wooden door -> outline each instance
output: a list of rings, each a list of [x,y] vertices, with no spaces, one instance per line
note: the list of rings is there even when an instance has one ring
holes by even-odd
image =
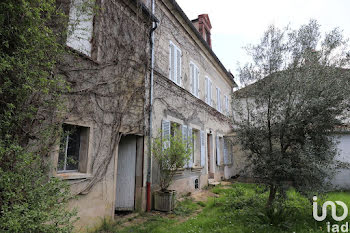
[[[120,211],[122,210],[126,211],[130,211],[134,210],[135,198],[135,185],[136,163],[136,136],[130,135],[128,136],[122,137],[119,145],[118,154],[117,173],[116,196],[116,200],[115,209]]]

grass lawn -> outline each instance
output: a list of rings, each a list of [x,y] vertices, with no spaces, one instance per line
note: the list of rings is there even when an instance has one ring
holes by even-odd
[[[218,186],[210,190],[218,196],[209,198],[207,202],[195,202],[189,199],[179,203],[173,214],[154,214],[144,213],[132,220],[127,224],[118,221],[111,223],[104,222],[100,229],[94,232],[104,233],[115,232],[125,233],[129,232],[144,233],[161,233],[165,232],[169,233],[196,232],[223,232],[238,233],[255,232],[259,233],[296,232],[304,233],[309,232],[327,232],[327,227],[326,222],[336,223],[331,217],[330,211],[328,211],[327,219],[319,223],[314,220],[312,214],[312,204],[309,200],[292,190],[289,191],[287,200],[283,202],[276,202],[273,208],[269,211],[265,210],[265,206],[268,193],[265,187],[260,185],[252,184],[235,183],[231,186]],[[321,198],[320,204],[324,200],[337,200],[345,202],[350,207],[350,192],[332,192]],[[350,221],[348,218],[343,221]],[[341,213],[339,210],[338,217]]]

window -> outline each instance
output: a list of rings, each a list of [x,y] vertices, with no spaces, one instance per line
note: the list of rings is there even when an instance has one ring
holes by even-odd
[[[191,89],[191,93],[198,98],[199,96],[199,70],[197,66],[193,63],[191,61],[190,66],[190,75]]]
[[[211,82],[210,78],[206,77],[205,82],[205,101],[208,105],[212,106],[212,80]]]
[[[169,79],[176,83],[176,84],[181,85],[182,81],[181,80],[181,51],[176,45],[171,42],[170,43],[170,47],[169,66]]]
[[[217,91],[217,109],[220,113],[222,111],[221,106],[221,92],[220,88],[217,87],[216,89]]]
[[[68,37],[66,44],[70,47],[86,55],[91,56],[91,47],[92,49],[91,43],[93,28],[93,7],[89,1],[90,0],[72,0],[70,8],[69,17]]]
[[[59,151],[57,172],[77,172],[86,173],[87,171],[88,142],[89,128],[73,125],[63,124],[63,133],[61,139]]]
[[[225,95],[224,99],[225,103],[225,114],[228,115],[229,115],[229,101],[227,96]]]

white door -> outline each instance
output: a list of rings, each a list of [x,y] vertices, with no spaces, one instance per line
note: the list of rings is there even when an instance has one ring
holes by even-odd
[[[128,136],[122,137],[119,145],[118,156],[117,173],[116,196],[116,201],[115,210],[123,210],[130,211],[134,210],[135,183],[136,161],[136,136]]]

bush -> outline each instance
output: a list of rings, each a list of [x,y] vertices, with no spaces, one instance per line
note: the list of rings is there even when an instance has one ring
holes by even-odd
[[[47,168],[35,154],[25,152],[20,146],[12,146],[9,148],[4,148],[0,143],[0,161],[6,156],[11,155],[16,158],[16,161],[12,160],[0,166],[0,232],[43,232],[47,233],[62,232],[70,232],[72,229],[72,223],[71,219],[75,212],[70,212],[65,209],[67,203],[69,199],[69,192],[68,185],[64,183],[56,178],[49,178],[47,175]],[[4,169],[5,166],[9,169]]]

